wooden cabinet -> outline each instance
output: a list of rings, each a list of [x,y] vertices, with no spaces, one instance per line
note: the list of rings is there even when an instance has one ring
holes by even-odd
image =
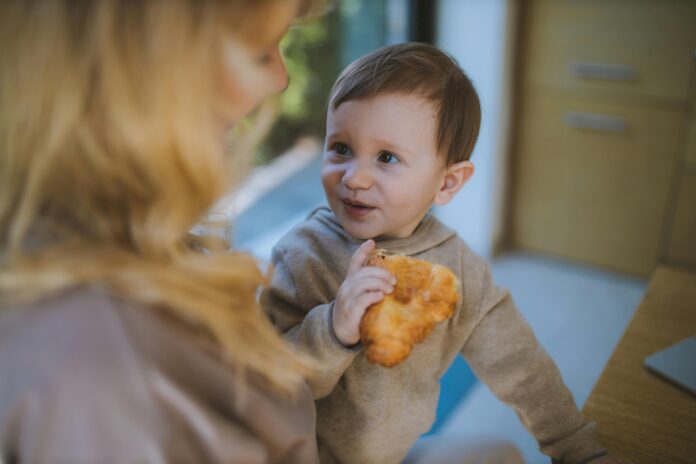
[[[684,116],[681,111],[624,106],[572,98],[556,98],[530,95],[524,103],[528,117],[520,121],[523,134],[518,145],[518,156],[525,161],[517,166],[518,182],[516,196],[516,239],[527,248],[631,272],[650,274],[660,255],[662,224],[666,216],[675,164],[679,154],[680,124]],[[621,132],[574,127],[568,120],[572,114],[589,117],[608,117],[623,121],[624,128]]]
[[[683,100],[687,94],[693,49],[696,44],[696,9],[694,0],[539,0],[528,2],[523,25],[525,45],[525,83],[576,91],[596,92],[601,91],[628,96],[656,97],[660,99]]]
[[[687,126],[687,140],[685,150],[684,162],[687,169],[696,171],[696,92],[696,83],[695,81],[692,91],[694,95],[691,101],[690,110],[690,120]],[[696,75],[693,78],[696,82]],[[693,72],[696,74],[696,69]]]
[[[668,0],[538,0],[526,2],[522,11],[520,64],[513,163],[511,206],[511,238],[514,246],[642,275],[649,275],[657,263],[673,253],[680,256],[685,250],[683,243],[690,242],[696,205],[688,186],[680,196],[681,206],[675,206],[688,132],[687,126],[696,43],[696,1]],[[673,229],[676,235],[672,246],[669,235]],[[676,211],[679,219],[672,228]]]
[[[686,130],[686,139],[683,158],[678,170],[678,183],[675,194],[673,213],[669,226],[669,230],[665,256],[665,261],[671,264],[688,268],[696,272],[696,60],[692,69],[692,84],[690,88],[690,102],[687,119]]]
[[[667,262],[692,269],[696,269],[696,172],[693,174],[686,174],[682,176],[676,198],[674,216],[670,232],[670,236],[667,248]]]

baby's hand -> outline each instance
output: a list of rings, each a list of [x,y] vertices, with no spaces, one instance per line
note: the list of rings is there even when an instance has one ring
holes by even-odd
[[[382,300],[385,294],[392,293],[396,278],[385,269],[377,267],[365,267],[364,265],[370,253],[374,248],[375,244],[373,240],[367,240],[357,249],[350,262],[346,278],[339,288],[334,306],[332,323],[334,331],[339,341],[345,346],[355,345],[360,340],[359,325],[364,313],[368,307]]]

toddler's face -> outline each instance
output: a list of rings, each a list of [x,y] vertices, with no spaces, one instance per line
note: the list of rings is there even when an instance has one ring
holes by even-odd
[[[433,204],[443,186],[447,165],[443,156],[438,156],[436,144],[437,113],[433,105],[421,97],[397,94],[388,94],[361,100],[348,101],[328,113],[322,179],[323,186],[330,206],[346,231],[355,238],[402,238],[410,235]]]

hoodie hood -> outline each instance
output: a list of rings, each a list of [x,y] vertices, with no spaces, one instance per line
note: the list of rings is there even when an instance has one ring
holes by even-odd
[[[375,238],[376,248],[384,249],[391,253],[409,256],[416,255],[438,246],[444,242],[456,236],[456,232],[445,225],[429,211],[410,237],[379,240]],[[354,238],[345,231],[338,221],[334,213],[325,205],[314,210],[308,217],[319,221],[343,237],[348,241],[358,244],[362,243],[364,240]]]

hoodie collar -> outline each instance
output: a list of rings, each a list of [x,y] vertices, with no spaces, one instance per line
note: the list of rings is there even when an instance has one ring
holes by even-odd
[[[376,248],[381,248],[386,250],[391,253],[406,255],[414,255],[419,254],[437,246],[451,238],[456,236],[456,232],[445,225],[429,211],[412,234],[408,237],[382,240],[375,240],[376,244]],[[347,233],[340,224],[332,211],[325,205],[314,210],[309,217],[315,218],[340,235],[350,242],[360,244],[363,240],[354,238]]]

